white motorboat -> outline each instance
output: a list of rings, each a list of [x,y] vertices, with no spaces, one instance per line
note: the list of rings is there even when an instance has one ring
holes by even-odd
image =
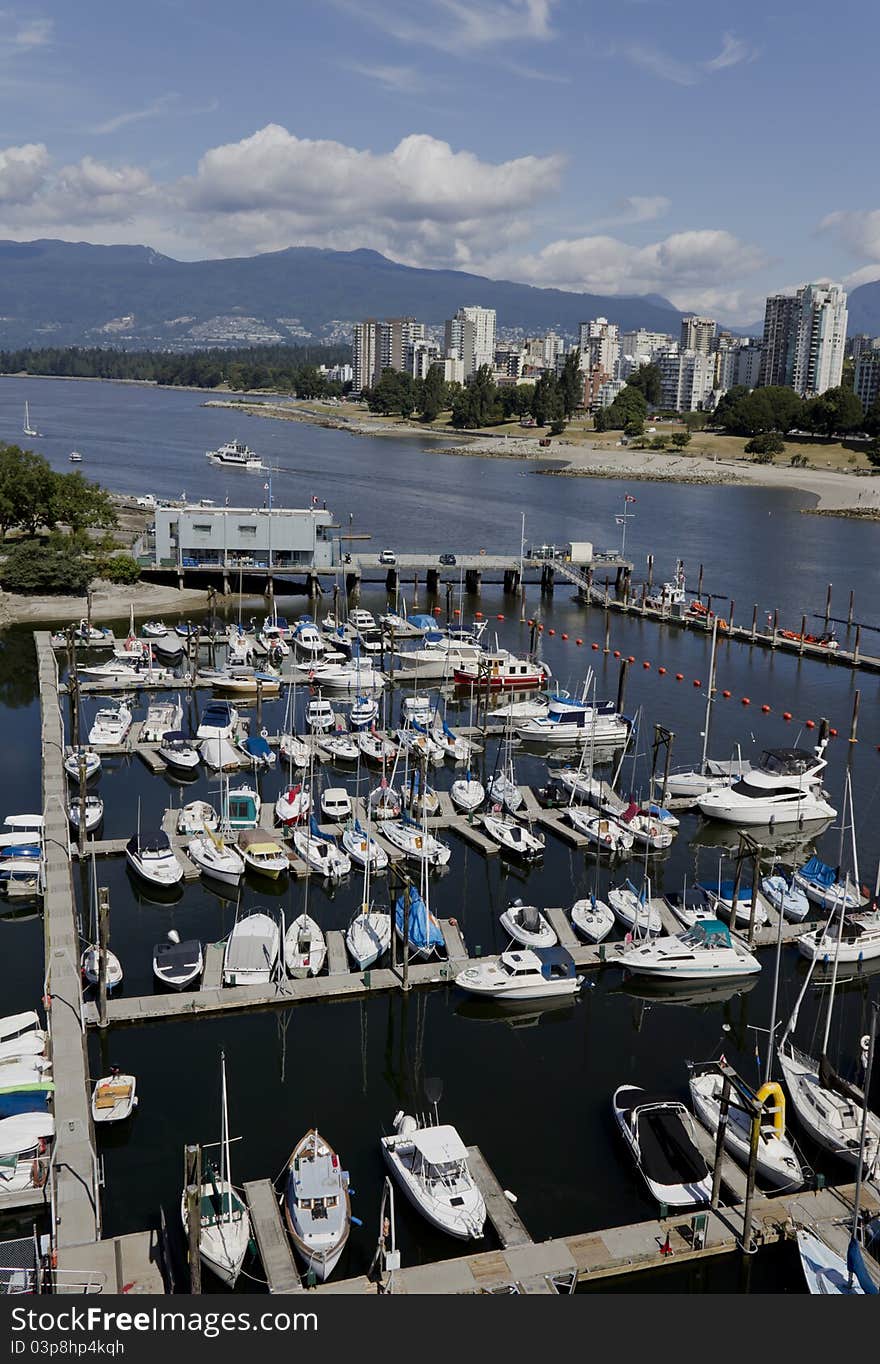
[[[549,948],[526,948],[510,949],[496,957],[488,958],[460,972],[454,983],[462,990],[478,997],[499,1000],[524,1001],[571,997],[579,993],[582,983],[576,972],[573,960],[566,950],[557,946]]]
[[[233,740],[239,719],[239,713],[228,701],[215,699],[209,702],[202,713],[196,736],[200,740]]]
[[[184,877],[184,868],[163,830],[146,833],[138,832],[129,839],[125,849],[126,860],[136,874],[149,883],[165,888],[176,886]]]
[[[551,698],[545,714],[521,719],[514,726],[516,735],[524,741],[555,746],[579,746],[594,743],[597,747],[611,745],[618,746],[627,742],[631,726],[630,720],[617,712],[614,702],[601,702],[595,705]]]
[[[569,822],[576,830],[598,846],[600,851],[611,857],[628,854],[632,850],[634,841],[633,834],[622,827],[615,821],[575,805],[569,805],[564,812]]]
[[[837,812],[829,803],[821,787],[821,776],[827,764],[822,755],[825,747],[824,740],[813,753],[799,748],[767,750],[754,768],[731,786],[709,792],[698,799],[697,805],[704,817],[745,827],[752,825],[786,824],[834,818]]]
[[[433,708],[431,697],[424,694],[416,694],[403,699],[401,707],[401,717],[405,725],[417,725],[425,729],[431,724]]]
[[[223,826],[233,829],[256,828],[260,823],[262,801],[256,786],[245,783],[241,783],[233,788],[227,788]]]
[[[220,737],[213,737],[202,741],[198,750],[201,761],[212,771],[225,772],[238,771],[242,765],[242,755],[235,745],[228,739]]]
[[[223,965],[223,984],[231,986],[255,986],[269,984],[275,973],[280,951],[280,931],[277,921],[266,913],[255,911],[238,918],[226,942]]]
[[[346,934],[346,945],[348,952],[359,969],[366,970],[378,960],[391,946],[392,925],[391,916],[370,906],[365,903],[352,919]]]
[[[515,820],[502,818],[493,814],[483,814],[480,818],[482,827],[489,838],[496,843],[506,852],[524,860],[531,861],[543,856],[545,847],[543,835],[537,835]]]
[[[129,1117],[138,1101],[136,1091],[136,1080],[135,1076],[114,1070],[111,1074],[98,1080],[93,1091],[91,1103],[92,1120],[97,1124],[102,1124],[121,1121]]]
[[[770,1112],[765,1108],[759,1131],[756,1172],[759,1179],[772,1189],[782,1191],[800,1188],[804,1181],[803,1170],[792,1143],[785,1134],[785,1098],[781,1086],[771,1082],[761,1086],[754,1097],[765,1104],[771,1098],[774,1102]],[[718,1131],[724,1078],[714,1070],[702,1071],[695,1066],[689,1081],[691,1100],[698,1119],[714,1138]],[[731,1091],[724,1145],[738,1163],[747,1169],[750,1158],[752,1118],[738,1103],[736,1092]]]
[[[623,887],[610,887],[607,893],[608,901],[619,923],[636,937],[661,934],[663,930],[662,919],[658,907],[652,902],[647,886],[639,893],[628,879]]]
[[[719,919],[704,919],[681,934],[669,936],[655,936],[647,942],[634,942],[626,947],[620,958],[620,964],[630,973],[666,980],[711,980],[752,975],[760,972],[761,964]]]
[[[100,967],[100,952],[97,944],[93,944],[86,947],[80,957],[80,966],[82,977],[89,985],[97,987],[99,983]],[[119,960],[115,953],[106,949],[106,978],[107,988],[110,992],[123,981],[123,969]]]
[[[353,736],[363,757],[369,761],[380,763],[385,763],[394,760],[398,752],[398,745],[387,736],[367,730],[359,730]]]
[[[68,819],[74,830],[79,831],[82,816],[84,812],[83,826],[86,833],[93,833],[101,824],[104,814],[104,802],[98,796],[88,795],[83,802],[78,799],[74,799],[68,803]]]
[[[393,1177],[412,1205],[436,1228],[460,1239],[468,1240],[482,1238],[486,1215],[485,1202],[469,1170],[467,1151],[456,1129],[448,1125],[423,1125],[410,1115],[400,1112],[395,1116],[392,1135],[381,1137],[382,1153]]]
[[[220,1168],[218,1173],[210,1164],[204,1173],[199,1202],[199,1252],[202,1262],[229,1288],[233,1288],[240,1274],[251,1237],[251,1227],[248,1209],[233,1187],[231,1173],[225,1055],[221,1053],[221,1103]],[[181,1206],[184,1233],[188,1233],[188,1215],[186,1191],[184,1190]]]
[[[153,974],[160,983],[173,990],[183,990],[190,986],[195,986],[201,977],[204,963],[202,943],[197,940],[181,941],[178,931],[171,929],[165,940],[155,945],[153,949]]]
[[[65,772],[75,780],[80,780],[82,774],[87,781],[96,775],[101,769],[101,756],[93,749],[82,746],[78,748],[66,748],[63,764]]]
[[[378,627],[374,616],[368,609],[361,607],[357,607],[349,612],[349,623],[355,631],[375,631]]]
[[[178,812],[176,825],[177,833],[184,836],[194,834],[201,834],[207,829],[215,830],[219,822],[219,817],[216,810],[210,803],[203,800],[195,800],[181,807]]]
[[[140,741],[148,743],[160,743],[169,731],[179,732],[183,714],[182,706],[179,700],[175,703],[153,703],[148,706],[146,717],[142,723],[139,737]]]
[[[244,860],[236,848],[227,844],[222,835],[208,829],[191,839],[187,846],[187,853],[202,873],[221,883],[235,887],[239,885],[245,869]]]
[[[275,813],[277,818],[282,825],[291,825],[303,821],[310,813],[312,806],[312,798],[307,786],[300,784],[286,786],[279,795],[275,803]]]
[[[154,619],[144,623],[142,627],[142,634],[148,638],[160,638],[165,636],[169,630],[164,620]]]
[[[470,813],[478,809],[484,802],[486,794],[483,784],[469,775],[465,778],[453,782],[450,791],[450,797],[456,808],[466,813]]]
[[[125,705],[121,703],[114,707],[106,707],[99,709],[89,733],[88,739],[89,745],[122,745],[132,725],[132,711]]]
[[[234,668],[212,677],[212,686],[216,692],[234,696],[273,698],[279,696],[281,685],[280,675],[266,670],[249,671],[242,668]]]
[[[651,1194],[661,1203],[675,1208],[710,1202],[712,1190],[712,1174],[696,1143],[696,1132],[692,1115],[680,1100],[664,1095],[649,1094],[639,1086],[623,1085],[613,1095],[613,1110],[616,1121]]]
[[[352,868],[350,858],[338,848],[334,841],[326,836],[295,826],[292,839],[296,852],[310,869],[332,880],[340,879],[348,874]]]
[[[353,730],[363,729],[372,725],[378,717],[378,703],[374,697],[358,696],[349,712],[350,723]]]
[[[351,1224],[351,1212],[347,1173],[343,1170],[338,1156],[316,1129],[310,1129],[295,1147],[289,1161],[284,1197],[285,1222],[296,1252],[318,1281],[325,1282],[336,1266],[347,1242]]]
[[[867,912],[856,912],[844,913],[842,930],[838,931],[826,925],[800,935],[796,941],[798,951],[809,960],[815,959],[821,963],[830,961],[836,957],[839,962],[848,964],[865,962],[880,957],[880,910],[874,909]]]
[[[289,871],[289,859],[284,849],[272,836],[261,829],[245,829],[240,831],[237,837],[237,846],[247,868],[263,876],[276,879]]]
[[[852,880],[840,880],[839,869],[824,863],[816,856],[812,856],[804,866],[793,872],[792,885],[800,889],[810,902],[827,912],[844,908],[848,910],[859,908],[866,901]]]
[[[325,937],[316,920],[304,911],[293,920],[286,931],[284,943],[284,956],[287,973],[293,978],[303,978],[320,973],[327,955],[327,946]]]
[[[419,681],[451,679],[456,667],[483,659],[484,653],[480,640],[485,627],[484,623],[472,631],[438,631],[430,626],[423,634],[423,647],[414,650],[395,652],[395,670]]]
[[[342,836],[342,847],[354,863],[365,868],[369,864],[371,872],[375,874],[385,871],[390,863],[388,855],[378,842],[361,828],[358,820],[344,830]]]
[[[214,450],[206,451],[206,457],[215,463],[234,468],[243,468],[251,470],[259,470],[264,467],[261,458],[243,442],[235,438]]]
[[[324,654],[327,648],[313,619],[308,616],[303,616],[298,620],[291,634],[291,640],[295,652],[298,656],[307,660],[319,660]]]
[[[186,649],[184,642],[175,631],[168,631],[160,636],[150,639],[150,645],[155,654],[159,655],[168,664],[175,664],[182,659]]]
[[[779,873],[761,878],[761,893],[770,905],[792,922],[801,922],[809,911],[809,900],[805,892],[792,880]]]
[[[556,946],[558,942],[557,935],[549,922],[537,907],[524,904],[519,899],[500,914],[500,923],[513,940],[528,948],[547,948]]]
[[[611,908],[593,894],[589,897],[577,900],[572,906],[570,913],[571,920],[576,928],[588,942],[598,943],[605,939],[614,925],[615,917]]]
[[[367,693],[381,692],[385,686],[387,679],[381,668],[376,666],[372,658],[361,658],[348,662],[334,662],[328,654],[322,663],[314,665],[298,665],[298,670],[311,684],[336,692],[345,692],[357,697]]]
[[[383,819],[378,822],[377,828],[382,837],[405,854],[411,860],[418,862],[426,862],[430,866],[445,866],[452,856],[450,847],[405,817],[401,820],[393,819]]]
[[[306,722],[311,732],[325,732],[335,728],[337,719],[330,702],[325,698],[318,696],[310,699],[307,704],[306,711]]]
[[[183,731],[170,731],[163,735],[157,750],[159,758],[173,771],[191,775],[197,770],[200,760],[199,751]]]

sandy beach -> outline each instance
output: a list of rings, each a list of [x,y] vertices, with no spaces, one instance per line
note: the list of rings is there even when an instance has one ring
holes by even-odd
[[[208,605],[208,592],[201,589],[177,589],[173,587],[143,582],[124,587],[99,579],[92,589],[91,619],[96,622],[126,616],[133,604],[135,617],[144,618],[165,612],[172,618],[189,609],[202,609]],[[25,597],[0,590],[0,627],[16,623],[65,621],[76,623],[87,615],[86,597],[44,596]]]

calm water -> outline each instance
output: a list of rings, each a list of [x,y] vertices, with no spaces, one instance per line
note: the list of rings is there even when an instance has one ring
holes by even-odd
[[[141,1103],[133,1122],[103,1136],[105,1230],[112,1234],[155,1224],[160,1204],[176,1223],[184,1143],[217,1140],[220,1047],[228,1054],[234,1178],[276,1177],[300,1133],[316,1122],[344,1156],[363,1229],[355,1229],[338,1275],[362,1272],[372,1256],[383,1167],[376,1140],[399,1107],[423,1107],[423,1078],[442,1077],[441,1115],[482,1148],[536,1239],[651,1217],[655,1211],[611,1122],[609,1095],[624,1080],[684,1094],[687,1061],[725,1054],[748,1079],[756,1076],[756,1045],[764,1060],[773,952],[765,951],[763,974],[748,992],[687,1002],[639,998],[612,970],[595,975],[577,1005],[499,1018],[470,1007],[453,989],[120,1030],[90,1041],[93,1074],[114,1063],[137,1073]],[[256,475],[225,473],[206,462],[202,451],[237,433],[281,468],[272,489],[278,502],[303,503],[314,493],[382,547],[517,550],[523,510],[529,539],[614,541],[623,483],[538,477],[527,463],[444,457],[419,440],[370,440],[301,425],[252,420],[201,407],[201,395],[102,384],[3,380],[0,384],[0,441],[17,439],[25,396],[45,440],[33,442],[61,469],[71,447],[84,452],[83,472],[123,491],[262,498]],[[821,608],[829,580],[841,605],[856,586],[857,616],[869,621],[878,531],[874,526],[799,515],[805,495],[734,489],[681,488],[642,483],[626,543],[637,563],[651,550],[664,577],[681,553],[694,580],[703,561],[707,588],[735,595],[741,619],[749,602],[781,609],[796,627],[802,610]],[[841,795],[853,693],[861,689],[860,741],[852,758],[861,875],[872,883],[880,855],[878,678],[722,643],[717,686],[733,693],[714,707],[711,751],[719,756],[811,739],[803,723],[826,715],[842,734],[829,745],[828,790]],[[675,730],[675,765],[699,759],[704,699],[691,683],[708,676],[708,640],[636,621],[612,620],[612,648],[636,658],[627,683],[626,710],[643,715],[637,758],[626,763],[623,784],[636,792],[648,786],[650,734],[655,721]],[[593,863],[551,836],[543,865],[529,873],[483,857],[450,835],[454,855],[446,872],[431,881],[431,908],[460,920],[469,945],[493,952],[505,946],[497,915],[516,895],[538,904],[569,904],[593,884]],[[216,942],[230,930],[236,908],[196,882],[174,904],[154,904],[130,878],[120,858],[99,863],[98,880],[111,889],[113,947],[123,961],[127,994],[152,992],[151,948],[170,929]],[[16,627],[0,638],[0,731],[16,790],[8,790],[3,813],[39,807],[39,719],[31,635]],[[603,638],[603,615],[576,607],[564,586],[541,604],[543,656],[561,685],[578,685],[589,662],[597,669],[599,695],[615,695],[619,664],[588,647]],[[186,785],[150,776],[139,760],[111,759],[100,778],[109,837],[157,822],[166,806],[213,794],[207,777]],[[14,968],[6,977],[4,1012],[33,1006],[43,991],[40,917],[24,911],[0,918],[0,943]],[[669,855],[648,867],[655,889],[716,876],[723,850],[705,844],[691,815]],[[853,1059],[877,981],[859,977],[840,988],[830,1047],[845,1065]],[[461,604],[465,620],[480,608],[511,647],[527,648],[529,632],[512,600],[489,588]],[[456,1244],[434,1233],[400,1201],[397,1224],[405,1264],[456,1254]],[[325,928],[345,928],[360,900],[360,879],[354,875],[332,892],[312,884],[309,907]],[[275,905],[289,920],[303,905],[304,886],[247,885],[244,906]],[[780,1016],[788,1016],[802,978],[801,958],[785,950]],[[815,989],[805,1005],[798,1036],[813,1042],[828,990]],[[537,784],[547,776],[543,761],[524,756],[516,760],[519,778]],[[808,1149],[805,1156],[831,1178],[848,1177],[833,1161]],[[820,840],[820,852],[835,862],[840,834],[832,828]],[[264,796],[273,801],[285,777],[276,771],[260,779]],[[789,1257],[779,1257],[779,1281],[799,1286]],[[684,1277],[674,1292],[729,1285]],[[284,703],[267,703],[264,722],[278,729]],[[375,611],[385,604],[379,589],[363,592],[362,603]],[[204,695],[187,703],[185,725],[196,724]],[[448,787],[455,775],[449,766],[432,773],[433,784]],[[278,602],[290,617],[302,610],[302,598]],[[84,870],[79,898],[88,916],[89,876]],[[332,783],[354,786],[355,774],[338,769]],[[451,723],[468,721],[467,707],[448,711]],[[638,861],[614,874],[642,876]],[[83,703],[87,726],[98,704]]]

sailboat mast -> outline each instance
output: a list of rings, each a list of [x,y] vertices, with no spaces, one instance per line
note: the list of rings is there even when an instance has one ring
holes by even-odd
[[[706,708],[704,721],[703,742],[700,769],[701,775],[705,775],[706,770],[711,712],[711,708],[714,696],[717,647],[717,629],[718,619],[715,615],[713,622],[710,664],[709,682],[706,701]]]
[[[864,1101],[861,1124],[859,1151],[859,1160],[853,1206],[852,1238],[856,1240],[857,1234],[864,1175],[864,1161],[868,1113],[868,1107],[875,1046],[878,1005],[873,1003],[864,1078]],[[849,1269],[849,1283],[852,1284],[853,1271]]]
[[[776,1018],[781,960],[782,934],[784,918],[781,908],[777,909],[778,919],[774,975],[768,1035],[767,1056],[763,1079],[765,1085],[769,1083],[771,1078],[773,1049],[775,1040],[776,1024]],[[752,893],[757,893],[756,886]]]
[[[844,889],[844,894],[840,909],[840,914],[828,1006],[821,1050],[821,1055],[827,1055],[827,1051],[838,972],[839,958],[846,904],[848,899],[849,875],[846,875]]]
[[[225,1052],[221,1052],[221,1187],[226,1195],[227,1205],[226,1213],[228,1223],[232,1220],[231,1183],[228,1119]]]

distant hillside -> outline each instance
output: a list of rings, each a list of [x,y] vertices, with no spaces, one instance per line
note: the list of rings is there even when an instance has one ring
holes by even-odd
[[[848,322],[847,331],[850,336],[861,333],[880,337],[880,280],[859,286],[848,294]]]
[[[302,247],[246,258],[181,262],[142,246],[104,246],[43,240],[24,243],[0,241],[0,348],[40,345],[95,345],[190,350],[199,347],[285,342],[334,342],[347,339],[350,323],[363,317],[411,314],[430,324],[440,324],[460,306],[474,303],[497,308],[499,328],[520,328],[531,334],[553,327],[572,334],[582,320],[604,315],[625,329],[638,326],[677,333],[681,314],[663,297],[607,297],[540,288],[454,271],[417,269],[400,265],[369,249],[344,252]]]

